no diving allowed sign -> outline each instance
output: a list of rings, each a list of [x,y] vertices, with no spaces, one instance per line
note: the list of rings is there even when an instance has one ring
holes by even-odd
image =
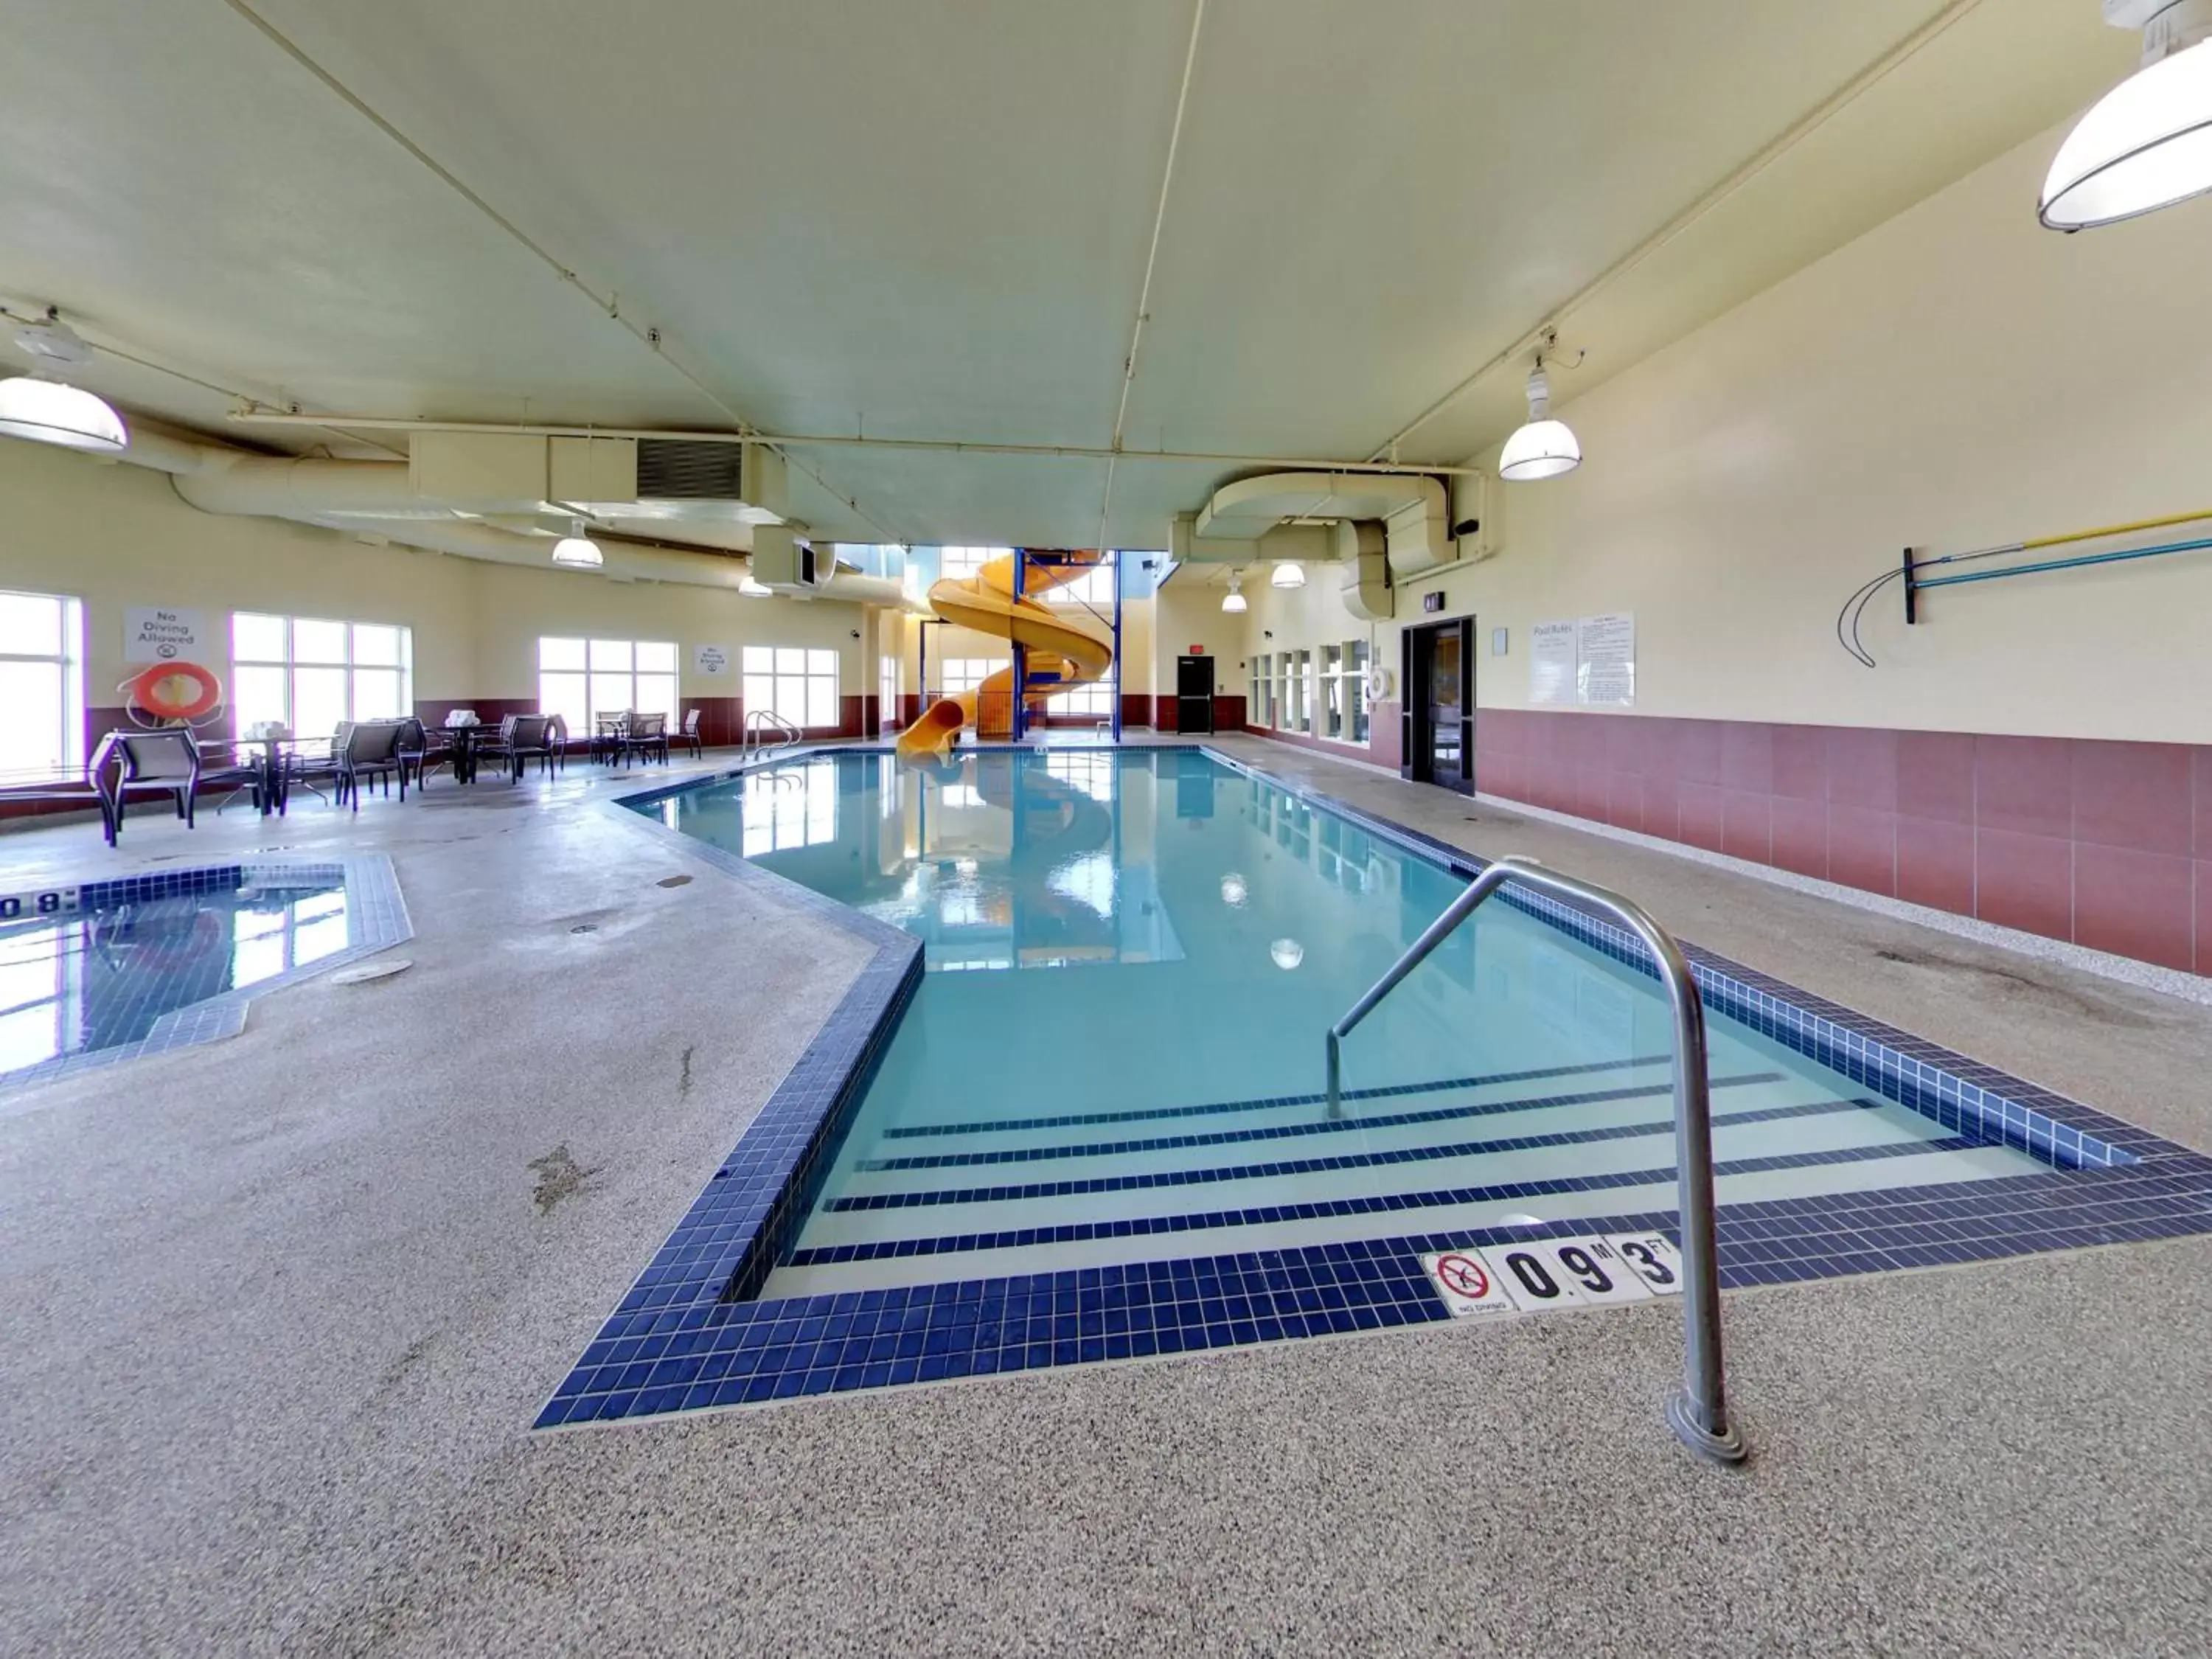
[[[1681,1280],[1680,1257],[1674,1244],[1662,1234],[1650,1232],[1539,1241],[1424,1254],[1421,1264],[1453,1317],[1492,1316],[1580,1305],[1607,1304],[1646,1300],[1654,1296],[1680,1293]]]

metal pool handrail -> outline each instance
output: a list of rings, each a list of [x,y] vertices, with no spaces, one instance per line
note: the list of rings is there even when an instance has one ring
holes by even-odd
[[[1527,859],[1509,857],[1492,861],[1328,1031],[1327,1041],[1327,1099],[1329,1117],[1341,1117],[1340,1042],[1401,981],[1499,888],[1514,882],[1603,911],[1638,936],[1654,956],[1672,1005],[1675,1036],[1674,1095],[1684,1285],[1686,1351],[1684,1385],[1667,1400],[1666,1416],[1677,1436],[1695,1452],[1719,1462],[1735,1462],[1745,1456],[1745,1443],[1727,1414],[1724,1389],[1720,1304],[1715,1244],[1714,1194],[1706,1040],[1701,1001],[1688,963],[1677,942],[1637,903],[1609,890],[1556,872]]]
[[[804,732],[800,727],[772,711],[757,710],[746,714],[742,754],[749,761],[756,752],[771,753],[777,750],[795,745],[804,740]],[[773,738],[764,734],[772,727],[775,733]]]

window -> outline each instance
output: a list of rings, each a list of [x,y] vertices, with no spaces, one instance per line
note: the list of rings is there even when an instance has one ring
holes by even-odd
[[[1304,732],[1310,730],[1309,681],[1311,664],[1310,650],[1283,653],[1277,729]]]
[[[538,710],[561,717],[572,735],[590,735],[595,716],[627,711],[663,714],[672,730],[678,725],[677,646],[672,642],[543,636],[538,641]]]
[[[949,697],[978,690],[985,679],[994,673],[1011,669],[1010,659],[978,659],[947,658],[942,662],[941,696]]]
[[[947,547],[939,549],[939,580],[963,580],[973,578],[992,560],[1012,554],[1012,548],[996,547]]]
[[[841,726],[838,654],[834,649],[748,646],[744,647],[742,697],[747,714],[766,710],[801,728],[836,730]]]
[[[1370,659],[1369,643],[1364,640],[1347,642],[1344,648],[1346,706],[1351,722],[1349,736],[1352,742],[1363,745],[1368,744],[1370,732],[1370,713],[1366,682]]]
[[[1110,674],[1107,678],[1086,684],[1052,696],[1047,700],[1047,711],[1049,715],[1108,720],[1113,715],[1117,680]]]
[[[331,733],[339,723],[398,719],[411,712],[411,629],[400,626],[239,612],[232,621],[233,714],[238,733],[264,721],[279,722],[302,737]]]
[[[14,779],[67,775],[83,765],[82,607],[76,598],[20,592],[0,592],[0,707],[7,714],[0,723],[0,772]]]
[[[1347,730],[1346,711],[1344,704],[1343,657],[1342,647],[1328,644],[1319,648],[1319,675],[1318,735],[1342,741]]]
[[[892,654],[879,657],[878,708],[878,731],[891,731],[899,725],[899,659]]]
[[[1271,729],[1274,724],[1274,686],[1272,654],[1261,654],[1252,659],[1249,708],[1249,714],[1251,724]]]
[[[1109,616],[1115,599],[1116,573],[1114,562],[1109,560],[1050,590],[1045,596],[1050,603],[1087,606]]]

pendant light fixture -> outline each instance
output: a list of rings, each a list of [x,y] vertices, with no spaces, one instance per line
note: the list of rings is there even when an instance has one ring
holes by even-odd
[[[554,564],[570,568],[597,568],[604,566],[604,556],[599,547],[586,535],[583,520],[572,519],[570,534],[556,543],[551,556]]]
[[[113,453],[125,449],[128,438],[123,421],[113,408],[93,393],[58,382],[20,377],[0,381],[0,434],[96,453]]]
[[[1229,581],[1229,590],[1222,600],[1221,609],[1224,613],[1237,614],[1249,611],[1249,603],[1241,592],[1241,574],[1232,573]]]
[[[1498,471],[1501,479],[1516,482],[1534,481],[1559,476],[1578,467],[1582,459],[1578,441],[1565,422],[1547,417],[1550,388],[1547,356],[1556,346],[1556,335],[1547,330],[1525,386],[1528,419],[1509,437],[1501,453]]]
[[[2069,232],[2131,219],[2212,190],[2212,0],[2102,0],[2106,22],[2142,31],[2142,66],[2091,108],[2069,133],[2052,163],[2041,192],[2038,216],[2045,227]]]
[[[1276,562],[1270,579],[1272,587],[1279,590],[1295,590],[1305,586],[1306,577],[1302,565],[1296,561]]]

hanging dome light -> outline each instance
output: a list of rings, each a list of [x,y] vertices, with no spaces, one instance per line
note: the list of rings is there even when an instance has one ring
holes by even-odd
[[[2212,0],[2105,0],[2106,21],[2142,30],[2142,66],[2095,104],[2076,124],[2060,147],[2042,188],[2038,216],[2045,227],[2069,232],[2131,219],[2212,190]]]
[[[1224,874],[1220,883],[1220,893],[1224,902],[1233,907],[1241,907],[1247,902],[1248,891],[1244,878],[1239,872],[1233,872]]]
[[[1279,561],[1275,564],[1271,575],[1271,586],[1279,590],[1294,590],[1305,586],[1306,577],[1302,565],[1294,561]]]
[[[115,410],[94,394],[58,382],[20,377],[0,381],[0,434],[94,453],[112,453],[124,450],[128,441],[124,423]]]
[[[1270,947],[1270,957],[1277,967],[1286,971],[1294,970],[1302,963],[1304,953],[1302,945],[1295,939],[1283,938],[1273,941]]]
[[[604,566],[604,556],[599,547],[585,535],[585,525],[580,518],[572,520],[570,534],[556,543],[551,556],[553,562],[561,566],[585,568],[596,568]]]
[[[1222,600],[1221,609],[1224,612],[1234,614],[1247,612],[1249,603],[1241,592],[1241,575],[1232,574],[1230,579],[1229,590]]]
[[[1507,439],[1499,459],[1498,475],[1507,481],[1534,481],[1558,476],[1578,467],[1582,458],[1577,440],[1565,422],[1547,417],[1550,383],[1540,356],[1525,386],[1529,419]]]

